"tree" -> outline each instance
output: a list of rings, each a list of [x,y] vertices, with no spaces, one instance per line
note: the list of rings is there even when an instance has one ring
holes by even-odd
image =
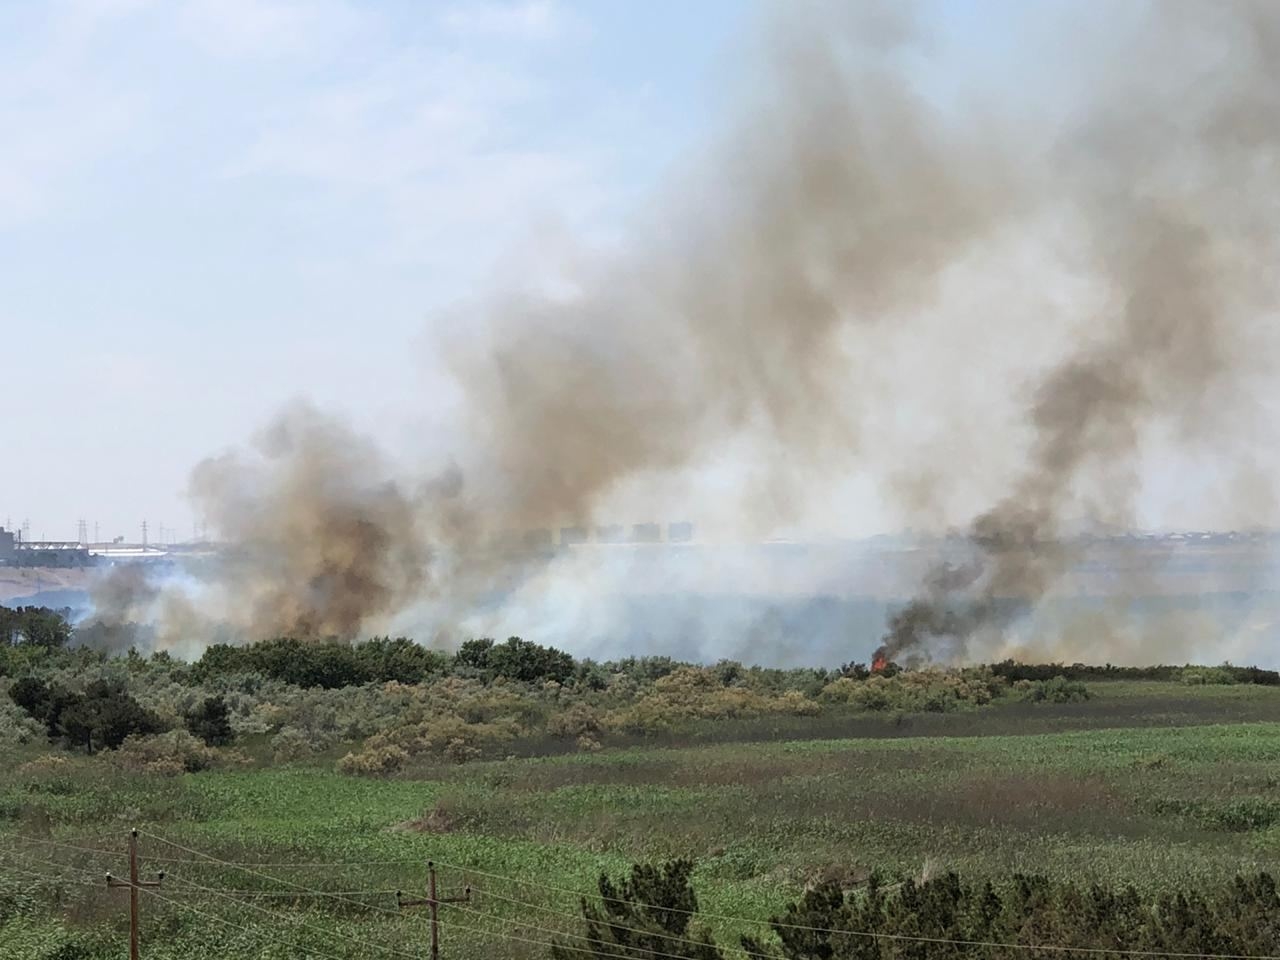
[[[223,696],[207,697],[201,705],[188,712],[184,718],[187,730],[210,746],[223,746],[230,743],[235,738],[229,719],[230,712]]]
[[[43,607],[26,606],[14,609],[0,607],[0,644],[9,646],[16,645],[29,645],[54,649],[63,647],[70,641],[72,632],[69,620],[69,611],[59,611]]]
[[[51,705],[53,691],[50,684],[34,677],[24,677],[14,682],[10,688],[9,695],[12,701],[36,720],[42,723],[47,723]]]
[[[693,863],[686,859],[677,859],[660,866],[634,865],[629,876],[615,884],[605,873],[599,879],[600,906],[583,898],[581,905],[584,932],[580,937],[552,945],[553,960],[580,960],[585,955],[616,960],[653,960],[657,958],[686,958],[690,960],[724,960],[724,955],[706,930],[691,927],[699,905],[690,881]]]
[[[576,665],[572,656],[565,652],[516,637],[510,637],[504,644],[492,646],[487,652],[487,668],[494,675],[525,682],[534,682],[552,680],[563,684],[573,675]]]
[[[51,739],[61,738],[68,747],[83,746],[91,754],[96,747],[116,748],[131,734],[145,734],[159,732],[163,727],[156,715],[142,707],[120,684],[101,680],[90,683],[82,694],[28,677],[14,684],[10,691],[11,698],[31,716],[44,724]]]
[[[489,666],[489,656],[495,642],[488,638],[474,638],[466,641],[460,646],[454,658],[455,667],[468,668],[479,671],[487,671]]]

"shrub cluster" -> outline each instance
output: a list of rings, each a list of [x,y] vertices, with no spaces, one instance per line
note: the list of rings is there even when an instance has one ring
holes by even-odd
[[[752,931],[739,938],[741,949],[751,960],[923,960],[930,957],[1005,960],[1028,946],[1089,952],[1156,952],[1186,956],[1272,956],[1280,952],[1280,899],[1274,879],[1267,873],[1237,877],[1228,883],[1144,897],[1132,887],[1118,889],[1015,874],[1003,880],[971,882],[954,873],[889,885],[873,874],[863,888],[847,889],[834,880],[812,887],[771,922],[773,938]],[[692,863],[679,859],[660,866],[637,865],[619,882],[601,875],[598,901],[581,899],[581,933],[552,947],[552,956],[558,960],[584,955],[599,958],[661,955],[696,960],[723,960],[730,955],[698,921],[698,898],[691,882]]]
[[[1226,664],[1218,667],[1160,665],[1139,667],[1127,667],[1111,665],[1065,664],[1033,664],[1006,660],[991,665],[991,670],[998,676],[1010,681],[1045,681],[1061,676],[1068,680],[1083,681],[1116,680],[1151,680],[1196,683],[1234,683],[1273,686],[1280,685],[1280,671]]]
[[[377,682],[419,683],[444,670],[450,660],[447,655],[421,647],[409,639],[380,637],[356,644],[333,641],[307,642],[292,638],[280,638],[243,646],[216,644],[208,647],[192,667],[191,678],[196,682],[237,674],[255,674],[299,686],[331,689]]]
[[[379,637],[357,644],[280,638],[244,646],[215,644],[191,665],[165,654],[110,653],[57,642],[57,612],[27,610],[12,619],[11,645],[0,645],[0,679],[11,695],[0,699],[0,742],[26,743],[41,730],[70,748],[118,748],[126,739],[182,729],[208,748],[221,748],[243,737],[281,763],[333,752],[345,772],[386,775],[415,762],[453,762],[548,750],[591,750],[640,736],[702,734],[706,725],[861,712],[944,712],[979,708],[1001,699],[1063,704],[1089,697],[1083,678],[1149,677],[1193,683],[1269,683],[1273,672],[1232,666],[1131,668],[1020,664],[1008,661],[986,667],[903,669],[892,663],[873,671],[856,662],[837,669],[766,669],[725,660],[710,666],[683,663],[668,657],[632,657],[609,662],[576,659],[564,651],[513,637],[500,643],[488,638],[469,640],[453,655],[423,648],[408,638]]]
[[[1131,887],[1116,889],[1015,874],[1004,882],[967,882],[953,872],[920,882],[909,880],[889,888],[873,877],[864,890],[846,891],[832,883],[812,889],[774,921],[776,945],[748,935],[741,942],[749,955],[797,960],[821,957],[839,960],[910,960],[936,954],[997,959],[1008,955],[1001,943],[1077,948],[1096,951],[1123,950],[1197,954],[1269,955],[1280,949],[1280,929],[1275,922],[1280,906],[1276,885],[1271,875],[1240,876],[1223,885],[1144,898]],[[846,930],[879,934],[875,937],[841,935]],[[922,941],[968,941],[968,946]]]
[[[84,747],[89,754],[96,748],[117,749],[130,735],[156,733],[162,728],[159,718],[129,695],[123,684],[99,679],[89,683],[81,693],[33,677],[19,680],[10,687],[10,699],[25,711],[31,718],[44,725],[50,739],[61,739],[68,747]]]

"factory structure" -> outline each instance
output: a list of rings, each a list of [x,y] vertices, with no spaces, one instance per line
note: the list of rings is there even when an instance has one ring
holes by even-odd
[[[159,561],[169,559],[176,548],[144,543],[134,544],[124,542],[122,537],[103,543],[91,543],[80,540],[58,541],[26,539],[20,531],[9,530],[0,525],[0,567],[80,568],[123,561],[138,562]]]

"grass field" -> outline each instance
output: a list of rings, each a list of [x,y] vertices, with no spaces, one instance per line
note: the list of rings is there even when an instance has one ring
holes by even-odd
[[[329,762],[249,767],[171,777],[130,775],[84,756],[20,767],[45,751],[31,748],[4,757],[0,794],[0,904],[9,920],[0,929],[0,958],[118,957],[126,940],[127,893],[104,889],[102,871],[124,874],[128,828],[139,827],[145,872],[166,868],[164,887],[144,898],[145,958],[424,956],[427,926],[423,912],[396,914],[394,890],[421,890],[427,857],[438,861],[444,893],[472,884],[472,903],[442,909],[446,957],[542,957],[555,932],[576,932],[577,891],[591,892],[600,870],[619,872],[634,860],[693,855],[702,912],[719,916],[709,924],[727,944],[794,898],[808,881],[880,871],[892,878],[945,868],[979,876],[1015,870],[1156,887],[1276,867],[1280,859],[1280,688],[1118,682],[1095,684],[1093,701],[1059,705],[1014,704],[947,716],[788,718],[784,728],[744,724],[666,742],[588,753],[414,769],[390,781],[337,775]],[[237,869],[208,859],[267,865]],[[707,742],[731,729],[737,742]],[[314,890],[339,892],[339,898],[315,898]]]

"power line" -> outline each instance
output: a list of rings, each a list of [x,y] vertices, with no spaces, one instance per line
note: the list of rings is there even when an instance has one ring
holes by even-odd
[[[307,923],[299,918],[291,918],[286,915],[271,911],[221,891],[185,880],[176,880],[175,882],[230,901],[271,918],[291,922],[296,922],[297,926],[320,933],[322,936],[337,937],[357,945],[385,952],[395,956],[411,958],[409,960],[419,960],[415,955],[402,952],[395,948],[334,931],[328,931]]]
[[[243,924],[236,923],[205,912],[189,905],[157,893],[153,888],[145,891],[148,895],[179,909],[187,911],[204,919],[239,931],[243,933],[247,931]],[[252,932],[255,937],[293,948],[304,951],[323,960],[344,960],[335,955],[322,952],[294,941],[285,940],[256,931]]]
[[[1038,944],[923,936],[814,926],[632,902],[633,906],[697,916],[704,919],[839,936],[849,936],[892,941],[1071,954],[1162,958],[1166,960],[1280,960],[1280,955],[1231,954]],[[160,862],[205,862],[245,872],[282,885],[292,887],[308,895],[341,900],[363,908],[395,915],[393,911],[351,899],[352,893],[315,890],[253,869],[257,866],[295,867],[329,867],[415,864],[419,861],[347,861],[299,863],[253,864],[226,861],[152,834],[146,836],[202,859],[198,861],[183,861],[172,858],[148,858]],[[440,865],[468,874],[506,882],[519,887],[532,887],[584,899],[602,900],[601,895],[535,881],[529,881],[437,860]],[[37,838],[18,838],[101,855],[110,855],[109,851],[58,843]],[[560,912],[490,892],[496,898],[554,913]],[[512,940],[550,947],[547,942],[499,934]],[[493,917],[498,922],[510,923],[536,930],[548,930],[530,924]],[[449,925],[482,933],[490,933],[450,921]]]
[[[548,907],[499,894],[487,887],[483,888],[473,887],[474,891],[495,899],[508,902],[512,904],[557,916],[579,921],[583,919],[581,914]],[[669,933],[662,933],[624,925],[607,918],[602,923],[612,928],[659,938],[678,943],[692,945],[699,945],[699,941]],[[520,921],[521,926],[532,926]]]
[[[832,928],[825,928],[692,910],[628,901],[634,905],[656,910],[693,915],[706,919],[743,923],[809,932],[863,937],[896,941],[985,947],[1005,949],[1100,955],[1163,958],[1171,960],[1280,960],[1280,955],[1223,954],[1098,947],[1079,947],[1060,945],[1044,945],[934,937]],[[526,881],[437,861],[442,865],[469,872],[476,875],[505,881],[522,886],[535,886],[541,889],[573,895],[583,899],[603,899],[598,893],[588,894],[539,882]]]
[[[260,872],[253,869],[220,859],[153,834],[144,834],[152,839],[216,864],[243,872],[286,886],[313,893],[317,895],[355,904],[360,907],[385,913],[394,916],[399,916],[399,912],[360,902],[339,893],[327,893]]]
[[[542,926],[524,921],[498,917],[472,909],[455,905],[453,909],[537,932],[575,940],[584,940],[590,943],[598,943],[606,947],[627,948],[626,944],[612,944],[598,938],[580,934],[576,934]],[[666,958],[670,960],[686,960],[685,956],[659,951],[646,947],[642,948],[650,957]],[[662,937],[665,935],[612,924],[604,919],[601,926],[633,931],[648,936]],[[668,935],[667,938],[694,946],[703,945],[698,941],[686,938],[675,937]]]

